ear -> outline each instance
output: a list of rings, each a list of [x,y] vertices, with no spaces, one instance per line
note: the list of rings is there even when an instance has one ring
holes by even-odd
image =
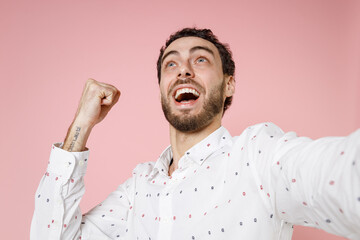
[[[226,82],[225,89],[225,96],[228,97],[232,97],[235,92],[235,80],[233,76],[230,76],[226,75],[225,78],[225,84]]]

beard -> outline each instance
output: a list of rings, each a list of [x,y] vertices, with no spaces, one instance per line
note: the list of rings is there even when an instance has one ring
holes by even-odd
[[[204,128],[210,124],[216,115],[217,115],[223,110],[224,102],[224,97],[225,81],[222,81],[221,86],[216,86],[210,90],[209,98],[205,98],[202,108],[198,114],[194,115],[190,114],[191,110],[186,109],[181,111],[181,115],[177,115],[172,111],[170,105],[171,97],[169,94],[167,98],[161,95],[161,99],[162,109],[167,120],[174,128],[182,132],[192,132],[200,130]]]

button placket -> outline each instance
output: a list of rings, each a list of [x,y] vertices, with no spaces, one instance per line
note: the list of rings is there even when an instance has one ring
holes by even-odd
[[[162,240],[166,240],[171,239],[173,223],[173,210],[172,197],[175,189],[178,184],[179,183],[175,177],[172,178],[167,180],[167,183],[162,192],[159,201],[159,215],[161,219],[159,222],[158,237],[158,239]]]

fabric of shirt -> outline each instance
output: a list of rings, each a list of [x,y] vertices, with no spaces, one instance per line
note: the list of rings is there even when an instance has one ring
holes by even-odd
[[[81,152],[69,152],[61,149],[62,143],[55,143],[52,147],[47,171],[42,178],[35,196],[35,209],[31,229],[31,240],[66,239],[98,240],[121,239],[152,240],[254,239],[285,240],[291,239],[294,224],[320,228],[330,233],[353,239],[360,239],[360,129],[345,137],[327,137],[314,140],[304,137],[299,137],[293,132],[284,133],[280,128],[271,123],[262,123],[247,128],[240,136],[232,137],[224,127],[219,128],[187,151],[178,162],[178,169],[168,176],[169,164],[173,156],[171,146],[165,149],[156,162],[142,162],[134,168],[131,177],[124,182],[101,203],[83,216],[78,205],[85,191],[83,179],[89,159],[89,150]]]

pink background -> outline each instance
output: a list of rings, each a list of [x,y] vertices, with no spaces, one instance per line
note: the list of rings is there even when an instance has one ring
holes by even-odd
[[[30,224],[34,206],[34,195],[40,180],[46,169],[52,143],[63,141],[68,127],[71,123],[86,79],[90,77],[115,85],[122,93],[120,100],[104,121],[94,128],[87,145],[90,149],[90,159],[86,181],[87,191],[81,203],[82,210],[86,211],[102,200],[131,174],[131,170],[140,162],[155,161],[163,149],[169,144],[167,123],[161,111],[155,65],[160,49],[168,35],[182,27],[191,26],[212,28],[221,40],[230,44],[237,67],[236,73],[237,87],[232,108],[225,114],[223,125],[234,135],[238,135],[249,125],[266,121],[274,122],[285,131],[295,130],[299,135],[313,137],[347,135],[360,126],[360,1],[340,0],[306,1],[216,1],[212,0],[182,1],[32,1],[0,1],[0,60],[1,88],[0,101],[1,117],[0,160],[1,214],[1,239],[28,239]],[[293,239],[342,239],[315,229],[296,227]]]

